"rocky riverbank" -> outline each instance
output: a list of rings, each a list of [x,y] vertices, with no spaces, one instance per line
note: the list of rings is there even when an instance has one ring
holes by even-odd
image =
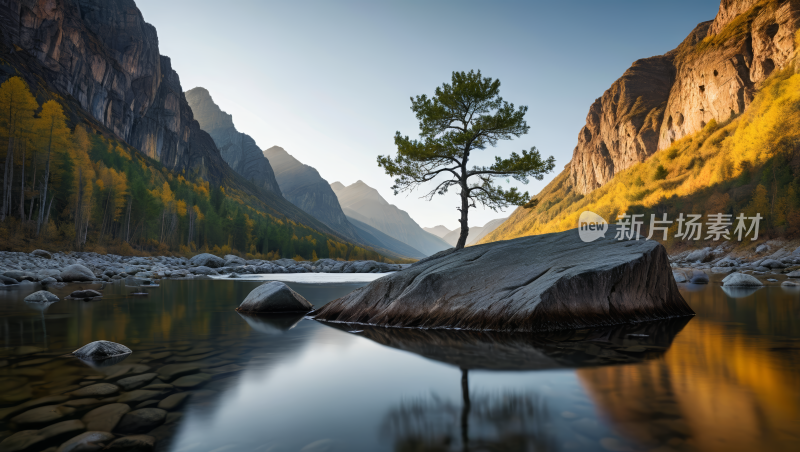
[[[692,269],[714,274],[726,274],[736,272],[749,273],[757,275],[787,274],[791,277],[800,277],[800,248],[794,244],[775,241],[759,245],[754,252],[739,252],[733,246],[726,242],[717,246],[682,252],[669,257],[672,268],[683,268]]]
[[[399,271],[409,264],[390,264],[372,261],[339,261],[331,259],[320,259],[314,262],[283,259],[274,261],[248,260],[232,255],[221,257],[205,253],[189,259],[181,257],[138,257],[80,252],[68,253],[52,253],[42,250],[37,250],[31,253],[13,252],[0,252],[0,285],[12,285],[36,282],[45,284],[61,282],[104,281],[108,282],[132,276],[139,278],[169,278],[182,279],[222,275],[267,274],[294,273],[385,273]]]

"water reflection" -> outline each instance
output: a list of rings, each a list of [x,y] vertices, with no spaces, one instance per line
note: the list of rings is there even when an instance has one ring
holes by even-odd
[[[191,394],[185,404],[170,411],[170,421],[146,433],[158,438],[158,450],[210,452],[214,450],[329,451],[471,451],[592,450],[696,451],[800,450],[800,293],[790,287],[766,286],[750,294],[726,293],[716,280],[706,286],[681,285],[682,294],[697,314],[697,318],[533,336],[482,334],[463,331],[393,330],[319,323],[298,317],[246,317],[232,310],[259,282],[229,280],[165,281],[145,297],[131,297],[120,283],[105,286],[102,301],[62,301],[48,305],[24,304],[23,297],[39,288],[34,285],[0,292],[0,439],[19,429],[8,420],[27,402],[71,392],[99,381],[116,384],[128,375],[159,374],[147,384],[172,385],[178,377],[167,372],[179,366],[191,366],[196,386],[180,390]],[[127,345],[135,351],[122,362],[98,369],[63,355],[100,338]],[[356,288],[361,284],[289,284],[317,307]],[[88,408],[78,406],[71,418],[80,419]],[[62,299],[74,286],[53,289]],[[129,402],[132,410],[155,400]]]
[[[463,369],[512,370],[535,370],[632,363],[660,357],[666,352],[675,337],[692,318],[684,317],[656,322],[620,325],[613,327],[566,331],[540,335],[477,332],[458,330],[428,330],[393,328],[381,328],[324,322],[325,325],[345,331],[362,328],[357,334],[384,345],[418,354],[424,357],[456,366]]]

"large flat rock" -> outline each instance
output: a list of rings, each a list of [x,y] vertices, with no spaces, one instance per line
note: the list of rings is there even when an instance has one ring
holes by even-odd
[[[313,314],[317,320],[367,324],[389,327],[445,328],[471,330],[536,332],[604,326],[685,316],[694,314],[679,292],[671,271],[666,250],[658,242],[642,240],[614,240],[616,230],[612,225],[604,238],[588,243],[580,240],[577,230],[534,236],[470,247],[457,251],[448,250],[421,261],[400,272],[393,273],[328,304]]]

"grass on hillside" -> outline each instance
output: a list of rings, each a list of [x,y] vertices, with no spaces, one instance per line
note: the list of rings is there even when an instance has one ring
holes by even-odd
[[[656,153],[647,160],[619,173],[606,185],[585,196],[576,193],[571,179],[569,166],[537,196],[540,202],[537,208],[527,210],[520,208],[501,226],[483,239],[481,243],[567,230],[577,227],[579,214],[586,210],[593,211],[613,224],[620,214],[644,213],[647,226],[651,214],[667,213],[670,220],[676,219],[679,213],[699,213],[760,214],[765,217],[760,238],[779,237],[795,237],[800,235],[800,95],[800,75],[791,64],[787,69],[774,73],[767,81],[745,113],[724,123],[710,122],[701,131],[675,142],[671,146]],[[678,224],[674,224],[666,245],[671,249],[698,245],[692,242],[678,242],[673,238]]]

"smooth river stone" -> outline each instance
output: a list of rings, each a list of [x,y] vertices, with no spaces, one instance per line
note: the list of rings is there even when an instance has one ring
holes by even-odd
[[[154,437],[146,435],[132,435],[116,439],[103,450],[106,451],[133,452],[147,452],[153,450],[156,441]]]
[[[58,405],[51,405],[47,406],[43,406],[29,410],[12,418],[11,421],[22,428],[38,427],[59,421],[69,416],[76,411],[74,408]]]
[[[125,393],[117,400],[119,403],[136,404],[149,400],[153,399],[157,399],[163,396],[167,391],[161,391],[147,390],[141,389]]]
[[[194,388],[207,382],[211,379],[211,375],[203,373],[200,373],[181,377],[171,383],[176,387],[184,389]]]
[[[196,364],[169,364],[159,368],[157,372],[160,377],[165,380],[170,381],[176,378],[199,372],[199,368]]]
[[[116,426],[124,415],[128,413],[131,409],[127,404],[119,403],[113,403],[95,409],[86,414],[82,420],[86,425],[88,430],[93,431],[100,431],[111,432]]]
[[[132,411],[125,415],[117,426],[115,431],[120,433],[135,434],[147,432],[161,425],[165,420],[167,411],[157,408],[145,408]]]
[[[179,393],[173,394],[167,397],[159,402],[157,407],[164,410],[171,411],[176,409],[183,405],[190,396],[190,393],[186,392]]]
[[[105,380],[109,381],[113,381],[135,375],[146,373],[152,369],[148,366],[143,364],[119,364],[107,367],[101,370],[106,374]]]
[[[18,452],[25,451],[44,450],[48,445],[57,444],[86,430],[84,423],[78,420],[70,420],[51,425],[40,430],[24,430],[16,433],[7,438],[0,443],[0,451],[7,452]]]
[[[107,383],[98,383],[96,384],[90,385],[74,391],[71,393],[74,397],[87,398],[106,397],[119,393],[119,387],[113,384]]]
[[[2,409],[0,411],[0,420],[4,420],[9,416],[15,415],[33,408],[41,407],[41,406],[58,404],[69,400],[69,396],[63,395],[54,395],[31,400],[20,405],[13,407]]]
[[[95,431],[87,431],[63,443],[57,450],[57,452],[79,452],[98,451],[115,438],[115,436],[109,432]]]
[[[158,375],[155,373],[148,373],[135,376],[124,378],[117,381],[116,384],[123,388],[124,390],[128,391],[139,388],[146,385]]]

